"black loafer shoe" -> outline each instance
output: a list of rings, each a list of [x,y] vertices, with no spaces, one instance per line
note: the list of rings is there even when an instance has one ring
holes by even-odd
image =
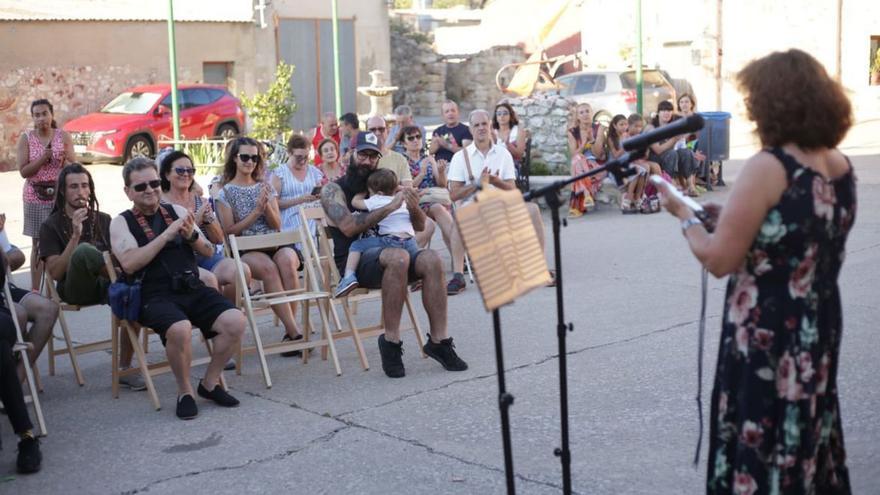
[[[178,397],[176,412],[177,417],[184,420],[192,419],[198,416],[198,408],[194,399],[190,394],[188,394]]]
[[[468,365],[462,359],[458,357],[454,349],[453,339],[450,337],[437,343],[432,342],[429,335],[427,335],[427,341],[423,348],[426,355],[436,360],[448,371],[463,371],[468,369]]]
[[[234,407],[238,406],[240,402],[223,389],[219,384],[215,385],[214,389],[210,391],[207,390],[200,380],[197,390],[198,395],[203,398],[210,400],[223,407]]]

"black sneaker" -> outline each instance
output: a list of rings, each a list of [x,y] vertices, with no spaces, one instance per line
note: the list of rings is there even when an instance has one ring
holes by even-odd
[[[394,343],[386,341],[385,336],[381,334],[378,339],[378,343],[382,364],[383,370],[388,377],[395,378],[400,378],[405,376],[405,369],[402,360],[403,351],[402,342]]]
[[[290,351],[279,353],[283,357],[295,357],[303,355],[301,350],[293,350],[295,351]],[[291,338],[286,332],[282,339],[282,342],[299,341],[303,339],[303,337],[301,334],[294,338]]]
[[[217,383],[212,391],[208,391],[200,380],[197,390],[198,395],[203,398],[211,400],[217,404],[224,407],[235,407],[239,405],[239,401],[227,392]]]
[[[176,412],[177,417],[184,420],[192,419],[198,416],[198,409],[195,400],[190,394],[188,394],[178,397]]]
[[[456,295],[466,290],[467,286],[463,273],[454,273],[452,279],[448,282],[447,287],[447,295]]]
[[[26,437],[19,441],[18,445],[17,468],[18,473],[23,474],[29,474],[38,472],[41,467],[42,455],[39,446],[39,440],[33,437]]]
[[[436,360],[448,371],[463,371],[468,369],[468,365],[463,360],[459,358],[454,350],[453,338],[449,338],[442,340],[438,343],[433,343],[430,338],[430,334],[428,334],[426,343],[423,348],[426,355]]]

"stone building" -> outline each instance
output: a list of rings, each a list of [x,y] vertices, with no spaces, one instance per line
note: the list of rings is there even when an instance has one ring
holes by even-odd
[[[97,110],[128,86],[169,82],[167,2],[132,0],[97,1],[83,0],[6,0],[0,4],[0,171],[14,165],[15,144],[20,133],[30,126],[29,103],[36,98],[49,98],[54,104],[59,125],[75,117]],[[314,126],[322,112],[335,110],[330,3],[304,0],[174,0],[178,81],[182,83],[203,82],[225,84],[236,96],[264,90],[272,80],[276,64],[280,61],[296,64],[292,89],[299,105],[293,120],[294,128],[305,129]],[[391,70],[387,5],[381,0],[338,0],[342,111],[367,112],[370,100],[357,94],[356,86],[368,84],[371,69]]]

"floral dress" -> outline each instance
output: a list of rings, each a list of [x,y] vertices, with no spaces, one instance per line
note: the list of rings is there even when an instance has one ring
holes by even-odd
[[[789,183],[778,204],[770,210],[741,268],[729,278],[710,420],[711,425],[707,485],[707,493],[764,494],[850,494],[836,382],[842,327],[841,305],[837,279],[844,258],[846,238],[855,218],[856,204],[855,178],[852,171],[830,182],[816,172],[800,165],[794,158],[777,148],[769,150],[783,163]]]

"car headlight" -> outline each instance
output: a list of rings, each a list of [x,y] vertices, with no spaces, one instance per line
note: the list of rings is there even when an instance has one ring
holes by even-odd
[[[93,142],[97,142],[99,140],[103,137],[114,134],[118,132],[118,130],[107,130],[105,131],[97,131],[92,134],[92,138]]]

